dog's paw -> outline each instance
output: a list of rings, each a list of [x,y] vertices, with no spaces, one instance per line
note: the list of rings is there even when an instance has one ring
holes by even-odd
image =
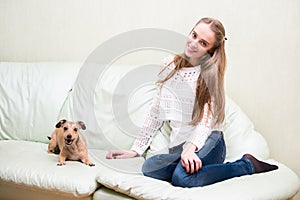
[[[67,165],[66,164],[65,162],[60,162],[56,164],[58,165],[57,166]]]
[[[83,163],[91,167],[94,166],[95,166],[95,164],[91,162],[85,162]]]
[[[91,163],[87,164],[91,167],[96,165],[94,163]]]

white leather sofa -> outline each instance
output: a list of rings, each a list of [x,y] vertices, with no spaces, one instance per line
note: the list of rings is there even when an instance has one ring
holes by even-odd
[[[97,200],[102,199],[222,199],[291,199],[298,191],[300,186],[299,179],[293,171],[283,164],[269,157],[269,151],[267,143],[260,133],[254,130],[254,126],[238,106],[228,97],[226,103],[226,121],[224,125],[224,132],[227,149],[226,161],[232,161],[239,158],[245,153],[251,153],[261,159],[279,166],[278,170],[266,173],[240,177],[218,183],[204,187],[186,188],[175,187],[168,183],[142,176],[140,170],[144,157],[122,160],[106,160],[105,155],[108,149],[129,149],[151,103],[151,98],[154,91],[153,83],[149,77],[158,72],[158,69],[143,69],[132,66],[111,66],[100,73],[102,66],[94,65],[85,65],[78,63],[23,63],[1,62],[0,68],[0,199],[72,199],[76,198]],[[96,163],[96,167],[90,167],[76,161],[67,161],[66,166],[57,166],[57,155],[51,155],[47,153],[48,136],[52,132],[57,121],[62,118],[84,121],[88,129],[83,132],[88,143],[89,153],[92,161]],[[165,152],[167,147],[169,130],[166,123],[153,139],[152,144],[144,156],[148,157],[157,153]],[[136,76],[140,69],[144,73],[141,80],[133,80],[132,74]],[[138,86],[132,91],[130,90],[133,85]]]

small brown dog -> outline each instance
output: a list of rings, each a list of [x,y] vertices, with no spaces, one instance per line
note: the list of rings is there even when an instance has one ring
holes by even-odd
[[[56,128],[52,134],[52,136],[47,138],[50,140],[48,147],[48,153],[54,153],[59,154],[59,161],[57,165],[61,166],[66,164],[65,160],[71,160],[80,161],[87,165],[92,166],[96,166],[88,159],[88,153],[85,138],[81,135],[80,130],[81,129],[85,130],[86,128],[85,124],[81,121],[75,122],[71,122],[64,119],[56,123]]]

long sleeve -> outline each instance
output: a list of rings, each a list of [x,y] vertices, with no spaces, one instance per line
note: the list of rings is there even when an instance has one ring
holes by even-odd
[[[159,119],[159,101],[160,87],[158,87],[157,90],[156,96],[154,97],[152,105],[148,114],[145,120],[142,128],[140,133],[136,139],[135,140],[133,145],[131,149],[132,150],[136,151],[139,155],[142,155],[144,151],[148,148],[156,131],[162,126],[163,122],[163,121]]]
[[[186,143],[190,143],[194,144],[197,148],[196,147],[196,151],[199,151],[204,145],[207,139],[211,132],[212,128],[212,116],[211,111],[210,113],[207,103],[204,107],[204,112],[203,117],[199,123],[195,126],[194,130],[191,135],[186,142]]]

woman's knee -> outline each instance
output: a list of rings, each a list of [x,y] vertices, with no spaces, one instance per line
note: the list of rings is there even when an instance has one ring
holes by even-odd
[[[170,181],[172,174],[178,162],[178,159],[176,155],[164,154],[159,154],[161,155],[157,155],[150,158],[145,161],[142,167],[142,173],[146,176],[162,180]]]

